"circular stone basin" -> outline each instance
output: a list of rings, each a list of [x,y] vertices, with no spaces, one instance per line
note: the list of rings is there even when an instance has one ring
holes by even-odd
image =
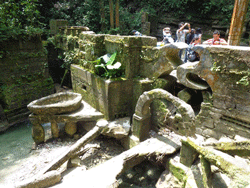
[[[28,109],[35,114],[51,114],[51,115],[55,114],[59,114],[72,112],[80,108],[81,104],[82,97],[81,94],[70,92],[60,92],[62,93],[58,93],[50,95],[46,97],[41,98],[37,100],[33,101],[27,105]]]

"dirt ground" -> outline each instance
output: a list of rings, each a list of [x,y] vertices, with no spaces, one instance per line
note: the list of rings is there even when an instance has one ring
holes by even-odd
[[[31,151],[31,155],[27,158],[12,166],[4,170],[5,177],[0,181],[0,187],[12,187],[22,181],[31,178],[37,174],[43,169],[54,159],[67,150],[70,146],[76,142],[76,139],[72,138],[67,138],[63,140],[59,138],[59,139],[50,140],[42,144],[41,144]],[[79,156],[78,160],[74,160],[73,165],[67,163],[68,167],[67,171],[78,165],[87,170],[123,152],[125,150],[116,139],[115,139],[101,135],[89,143],[84,148],[91,148],[85,153]]]

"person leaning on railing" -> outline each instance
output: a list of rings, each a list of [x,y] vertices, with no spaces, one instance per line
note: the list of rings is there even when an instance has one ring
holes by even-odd
[[[202,43],[202,44],[211,45],[228,45],[227,41],[225,39],[221,38],[220,37],[220,32],[217,30],[216,29],[213,33],[213,38],[207,40]]]

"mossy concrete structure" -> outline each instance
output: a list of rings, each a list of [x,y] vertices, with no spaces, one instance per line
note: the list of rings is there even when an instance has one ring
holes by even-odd
[[[178,56],[178,52],[183,46],[174,45],[161,47],[156,47],[157,43],[156,38],[147,36],[138,37],[130,36],[95,34],[90,31],[73,31],[79,29],[74,27],[68,28],[64,27],[58,30],[61,35],[54,36],[55,44],[65,52],[74,51],[74,64],[71,65],[71,72],[72,86],[74,91],[82,94],[84,100],[103,113],[106,119],[111,120],[121,117],[132,116],[139,96],[145,91],[148,91],[154,88],[156,84],[154,84],[159,77],[165,75],[169,75],[174,68],[182,63],[182,62]],[[94,74],[94,64],[87,62],[96,60],[100,57],[106,54],[112,54],[117,52],[117,61],[119,61],[124,70],[124,76],[120,79],[106,79]]]
[[[111,120],[119,117],[130,116],[135,113],[136,106],[141,106],[139,98],[142,94],[156,88],[162,88],[169,91],[175,96],[182,96],[186,103],[189,103],[192,93],[200,92],[202,96],[203,100],[193,122],[195,128],[195,132],[204,136],[218,138],[225,136],[233,137],[239,135],[249,138],[250,133],[249,104],[249,61],[248,59],[250,51],[249,47],[215,46],[207,46],[201,45],[194,48],[200,55],[200,61],[192,63],[188,63],[184,64],[178,55],[179,51],[188,47],[183,43],[179,43],[169,44],[162,47],[156,47],[156,38],[145,36],[140,37],[130,36],[95,34],[85,31],[79,33],[71,31],[72,35],[65,35],[60,38],[58,45],[66,51],[70,49],[76,50],[75,63],[79,65],[71,65],[71,70],[72,82],[74,91],[82,94],[84,100],[88,102],[95,108],[103,113],[106,119]],[[86,61],[94,61],[98,58],[106,54],[112,54],[117,51],[117,61],[121,62],[124,72],[124,77],[118,80],[106,79],[100,77],[94,74],[94,66]],[[155,95],[154,100],[143,101],[149,103],[148,107],[157,99],[163,100],[156,96],[161,95],[161,91]],[[135,133],[139,140],[147,134],[143,131],[140,133]],[[178,80],[172,78],[176,76],[170,76],[176,68]],[[167,96],[163,99],[167,101],[166,105],[177,100],[169,101]],[[144,122],[141,128],[136,128],[133,124],[134,130],[143,130]],[[147,118],[153,118],[150,112]],[[169,122],[162,122],[167,127]],[[176,85],[180,86],[178,91]],[[171,82],[167,82],[170,77]],[[167,113],[164,109],[162,112]],[[68,33],[64,29],[64,33]],[[192,89],[187,91],[187,88]]]
[[[250,47],[228,46],[201,46],[196,46],[196,51],[200,53],[201,58],[199,62],[191,64],[182,65],[177,68],[177,76],[181,83],[191,88],[203,90],[208,86],[211,88],[212,94],[207,101],[201,104],[201,111],[195,119],[195,125],[197,133],[207,137],[219,138],[223,136],[228,136],[232,138],[236,135],[240,135],[247,138],[250,138],[250,120],[249,116],[250,110],[249,91],[250,87],[249,82],[249,72],[250,64],[249,60],[250,54]],[[202,81],[196,81],[189,76],[193,74],[203,79]]]
[[[47,52],[42,43],[41,36],[20,36],[18,40],[14,39],[10,39],[6,41],[0,42],[1,49],[0,68],[1,66],[0,89],[0,105],[3,110],[0,110],[1,115],[1,119],[5,119],[2,121],[0,121],[0,131],[4,131],[10,126],[14,124],[27,119],[29,113],[27,109],[27,104],[32,101],[36,99],[50,94],[54,92],[54,88],[53,81],[50,76],[48,72],[47,65]]]

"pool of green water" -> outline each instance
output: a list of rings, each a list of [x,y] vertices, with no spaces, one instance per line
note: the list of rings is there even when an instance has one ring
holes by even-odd
[[[28,121],[21,123],[11,127],[6,131],[5,132],[0,134],[0,170],[1,170],[14,165],[19,161],[23,159],[28,157],[31,153],[32,145],[34,141],[33,141],[31,133],[31,123]]]

